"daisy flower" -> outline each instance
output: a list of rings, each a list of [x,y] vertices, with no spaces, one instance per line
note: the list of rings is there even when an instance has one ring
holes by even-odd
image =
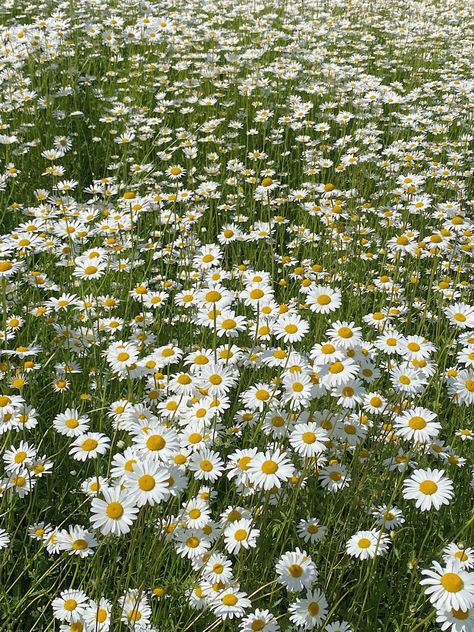
[[[181,514],[187,528],[192,529],[202,529],[210,519],[210,509],[207,501],[199,498],[195,498],[187,503]]]
[[[442,631],[459,632],[472,632],[474,629],[474,608],[469,608],[465,610],[452,608],[447,609],[439,609],[436,614],[436,621],[439,625]]]
[[[247,597],[246,593],[239,591],[238,587],[234,588],[227,588],[212,599],[210,606],[214,613],[223,620],[237,618],[242,618],[246,609],[250,607],[251,603]]]
[[[150,459],[145,459],[134,464],[132,472],[126,471],[124,483],[126,488],[129,492],[131,500],[139,507],[148,504],[152,506],[160,502],[169,496],[168,488],[170,475],[168,470],[160,466],[157,462]]]
[[[134,438],[137,449],[146,457],[165,462],[172,457],[174,453],[178,452],[180,447],[179,439],[177,433],[173,430],[160,425],[151,425],[147,430]]]
[[[5,529],[0,528],[0,550],[5,548],[9,545],[10,541],[10,539],[9,535]]]
[[[349,623],[345,621],[335,621],[335,622],[327,624],[325,628],[325,632],[353,632],[353,630]]]
[[[256,487],[266,490],[270,490],[274,488],[280,488],[282,483],[288,481],[294,473],[294,466],[287,457],[285,452],[279,450],[273,451],[269,450],[264,453],[257,453],[253,458],[249,466],[249,475],[250,479]]]
[[[59,434],[70,437],[77,437],[86,433],[89,428],[89,417],[86,415],[81,415],[75,408],[67,408],[64,412],[57,415],[53,421],[53,427]]]
[[[394,390],[411,395],[421,392],[427,383],[427,380],[423,372],[415,368],[408,363],[401,364],[403,365],[393,367],[390,371],[390,379]]]
[[[253,520],[244,518],[230,524],[224,531],[224,540],[227,551],[232,554],[238,554],[241,549],[243,548],[247,549],[256,547],[256,541],[260,533],[260,529],[253,528]]]
[[[177,545],[176,550],[179,555],[186,558],[193,559],[202,557],[211,546],[211,542],[204,534],[201,530],[187,530],[180,532],[177,536]]]
[[[309,330],[309,324],[299,316],[295,314],[288,314],[279,318],[279,320],[275,323],[274,328],[275,336],[278,340],[282,340],[286,343],[294,343],[302,340]]]
[[[474,328],[474,307],[462,302],[457,302],[444,309],[445,313],[450,323],[461,329]]]
[[[350,474],[345,467],[337,463],[329,464],[320,471],[319,480],[323,488],[327,488],[331,491],[337,491],[346,487],[350,484],[351,477]]]
[[[290,443],[297,454],[306,458],[316,456],[322,453],[326,448],[325,444],[329,441],[329,437],[326,431],[315,422],[309,422],[296,424],[289,436]]]
[[[408,336],[402,343],[401,353],[407,360],[420,360],[429,358],[431,354],[435,351],[435,346],[430,342],[421,336],[416,335],[412,336]]]
[[[66,590],[60,593],[60,597],[55,598],[52,603],[53,613],[55,618],[69,623],[73,623],[81,620],[85,613],[88,601],[88,597],[83,591],[70,589],[72,590]]]
[[[27,442],[21,441],[18,447],[11,446],[11,448],[4,453],[3,457],[6,472],[16,473],[26,468],[30,468],[36,456],[36,449],[34,446],[30,446]]]
[[[474,569],[474,549],[467,547],[458,546],[454,543],[450,543],[443,551],[443,559],[446,563],[451,560],[456,559],[460,562],[461,568],[468,570]]]
[[[75,525],[67,530],[61,530],[57,536],[58,545],[60,549],[69,551],[69,555],[76,555],[82,558],[87,557],[93,554],[93,550],[98,544],[94,535],[79,525]]]
[[[189,468],[194,473],[194,477],[198,480],[203,480],[213,482],[217,480],[221,476],[224,469],[224,463],[218,453],[207,448],[193,454],[190,461]]]
[[[255,611],[243,619],[239,627],[240,632],[253,632],[257,631],[262,632],[280,632],[280,627],[274,615],[268,610],[264,610],[257,608]]]
[[[306,302],[309,306],[312,312],[319,314],[326,314],[337,310],[341,305],[341,294],[339,290],[336,290],[328,286],[316,285],[311,285],[306,294]]]
[[[244,405],[252,410],[262,411],[267,406],[271,399],[277,398],[279,392],[274,386],[264,383],[259,382],[245,391],[242,396],[242,400]]]
[[[347,382],[356,378],[356,377],[359,372],[359,366],[350,357],[334,361],[327,365],[325,365],[321,373],[322,375],[321,379],[324,386],[330,388],[342,386]]]
[[[92,630],[95,632],[106,632],[110,629],[112,604],[106,598],[102,598],[98,601],[90,600],[89,604],[83,616],[85,624]]]
[[[129,625],[134,630],[138,630],[143,626],[147,626],[150,622],[152,611],[145,594],[141,591],[137,589],[129,589],[125,595],[120,599],[121,611],[121,621]]]
[[[78,436],[71,444],[69,453],[76,461],[84,461],[88,459],[95,459],[97,456],[102,455],[110,448],[110,439],[101,433],[88,433]]]
[[[371,513],[375,518],[378,524],[388,530],[390,530],[399,526],[405,522],[402,511],[398,507],[392,506],[382,505],[374,508]]]
[[[465,612],[474,606],[474,575],[462,569],[461,564],[458,560],[451,560],[443,567],[436,561],[432,561],[432,568],[423,570],[421,574],[425,577],[420,582],[421,585],[426,587],[425,591],[434,607],[439,610],[444,609],[451,609],[460,610]]]
[[[298,627],[305,629],[312,629],[320,625],[326,618],[328,611],[328,604],[324,594],[318,589],[312,591],[308,591],[305,598],[299,598],[289,606],[290,617],[290,621]]]
[[[220,553],[211,554],[202,571],[204,576],[211,582],[220,582],[227,584],[231,580],[233,575],[232,564],[230,560]]]
[[[470,405],[474,404],[474,371],[463,370],[458,372],[451,385],[449,390],[453,393],[458,403],[465,405]]]
[[[409,478],[405,479],[403,486],[403,495],[405,499],[411,499],[416,501],[415,506],[422,511],[434,509],[439,510],[442,505],[448,504],[453,497],[453,485],[451,480],[444,475],[444,471],[440,470],[422,469],[416,469]]]
[[[417,407],[405,411],[394,420],[394,428],[398,435],[403,438],[418,443],[426,443],[437,437],[441,428],[441,424],[435,421],[437,415],[428,409],[421,407]]]
[[[346,544],[346,551],[351,557],[355,557],[362,560],[370,559],[378,555],[382,555],[389,549],[390,540],[388,536],[377,530],[372,530],[370,531],[359,531],[348,540]]]
[[[317,542],[324,538],[328,528],[320,524],[318,519],[314,518],[312,519],[303,519],[298,523],[297,530],[299,536],[306,542]]]
[[[285,586],[289,591],[297,591],[311,586],[318,577],[318,572],[316,566],[309,555],[303,550],[297,549],[292,552],[287,552],[280,557],[275,567],[275,571],[278,577],[278,582]]]
[[[91,522],[94,528],[99,530],[105,535],[121,535],[129,532],[132,524],[137,517],[138,509],[127,491],[117,487],[102,488],[102,493],[104,500],[96,497],[92,499],[91,512]]]
[[[330,341],[340,348],[345,349],[349,349],[359,346],[362,340],[362,330],[360,327],[356,327],[354,322],[339,321],[339,320],[332,324],[332,326],[327,330],[326,335]]]

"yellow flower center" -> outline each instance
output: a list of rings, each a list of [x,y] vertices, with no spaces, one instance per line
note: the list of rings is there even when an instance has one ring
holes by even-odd
[[[438,489],[438,485],[434,482],[430,480],[426,480],[419,484],[419,489],[423,494],[428,495],[432,495],[436,493]]]
[[[453,608],[451,611],[452,615],[455,619],[462,620],[466,620],[468,619],[470,614],[470,610],[465,611],[459,610],[457,610]]]
[[[165,447],[166,443],[165,439],[162,436],[158,435],[152,435],[147,439],[146,446],[148,450],[153,451],[159,451],[161,450]]]
[[[409,420],[408,424],[411,429],[416,430],[420,430],[424,429],[427,425],[427,422],[420,416],[414,416]]]
[[[308,606],[308,612],[310,615],[310,616],[314,617],[318,615],[320,609],[318,603],[314,602],[311,602]]]
[[[83,450],[87,452],[89,452],[97,448],[98,444],[98,443],[95,439],[89,438],[82,443],[81,448]]]
[[[339,327],[338,334],[341,338],[347,339],[352,337],[354,335],[353,334],[352,330],[348,327],[345,326],[340,328]]]
[[[237,529],[234,535],[235,540],[239,542],[243,541],[244,540],[248,537],[248,534],[246,530],[244,529]]]
[[[18,464],[23,462],[27,457],[27,453],[24,451],[21,451],[17,452],[14,458],[15,463],[17,463]]]
[[[106,513],[109,518],[116,520],[121,518],[124,512],[124,508],[121,503],[116,501],[111,501],[107,506]]]
[[[293,564],[291,565],[290,565],[288,570],[289,570],[290,575],[295,578],[299,577],[302,575],[303,571],[302,567],[298,564]]]
[[[344,369],[344,365],[339,361],[337,361],[329,365],[329,372],[332,374],[337,374],[343,371]]]
[[[146,474],[141,476],[138,480],[138,484],[139,488],[143,491],[150,491],[155,488],[156,482],[153,476]]]
[[[82,539],[77,539],[79,540],[75,540],[72,545],[72,549],[77,550],[83,550],[87,548],[88,546],[88,544],[86,540]]]
[[[464,587],[464,583],[461,577],[456,573],[449,572],[442,575],[441,580],[441,584],[446,591],[453,593],[461,591]]]
[[[277,472],[279,468],[278,464],[275,461],[271,460],[267,460],[265,461],[264,461],[261,467],[261,471],[265,474],[269,475]]]

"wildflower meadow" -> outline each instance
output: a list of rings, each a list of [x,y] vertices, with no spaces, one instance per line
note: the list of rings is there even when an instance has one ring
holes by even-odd
[[[0,17],[0,632],[471,632],[474,628],[474,1],[463,0],[1,0]]]

